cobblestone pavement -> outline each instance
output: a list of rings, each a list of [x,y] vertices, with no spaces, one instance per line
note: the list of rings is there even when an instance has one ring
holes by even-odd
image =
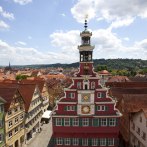
[[[29,145],[25,145],[22,147],[47,147],[50,139],[52,135],[52,124],[50,119],[50,122],[47,124],[43,124],[42,129],[42,131],[40,133],[36,134],[35,138],[33,138],[31,142],[30,141]]]

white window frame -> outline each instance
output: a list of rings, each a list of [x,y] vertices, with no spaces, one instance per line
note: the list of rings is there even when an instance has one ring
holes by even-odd
[[[82,85],[82,83],[81,82],[77,82],[77,89],[81,89]]]
[[[93,80],[91,83],[91,89],[95,89],[95,82]]]
[[[98,145],[98,141],[97,138],[92,138],[92,146],[97,146]]]
[[[56,118],[56,126],[62,126],[62,118]]]
[[[15,123],[16,125],[19,121],[19,118],[17,117],[15,117]]]
[[[108,146],[114,146],[114,138],[108,138]]]
[[[13,126],[13,124],[12,120],[8,122],[8,126],[9,128]]]
[[[73,106],[67,105],[66,108],[67,106],[67,111],[75,111],[75,106]]]
[[[106,111],[106,106],[105,105],[101,105],[101,111]]]
[[[106,138],[100,138],[100,146],[106,146]]]
[[[76,146],[80,145],[79,144],[79,139],[77,138],[73,138],[72,142],[73,140],[73,145]]]
[[[79,119],[77,118],[73,118],[73,121],[72,119],[73,126],[79,126]]]
[[[69,98],[74,99],[75,98],[75,94],[76,93],[72,92],[70,93],[69,94]]]
[[[14,130],[15,134],[18,133],[19,130],[17,126]]]
[[[88,139],[87,138],[83,138],[82,141],[82,146],[88,146]]]
[[[20,116],[20,120],[21,120],[25,117],[24,116],[22,113]]]
[[[64,126],[70,126],[70,118],[64,118]]]
[[[83,118],[82,121],[82,126],[89,126],[89,118]]]
[[[106,111],[106,106],[104,105],[98,105],[97,107],[97,111]]]
[[[98,92],[97,94],[97,98],[102,98],[102,92]],[[100,94],[100,95],[99,96],[99,94]]]
[[[13,136],[12,131],[9,131],[8,133],[8,137],[9,139]]]
[[[65,138],[64,141],[64,145],[70,145],[71,143],[70,138]]]
[[[107,126],[107,118],[101,118],[101,126]]]
[[[116,126],[116,118],[109,118],[109,126]]]
[[[56,141],[57,146],[58,145],[62,145],[63,143],[63,139],[61,138],[57,138]]]

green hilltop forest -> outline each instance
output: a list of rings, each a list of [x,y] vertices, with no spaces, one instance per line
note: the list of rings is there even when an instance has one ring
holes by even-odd
[[[105,69],[112,73],[114,75],[120,75],[133,76],[137,74],[138,73],[143,74],[147,74],[147,60],[135,59],[94,59],[93,61],[94,63],[95,71],[97,71],[97,72]],[[48,64],[34,65],[16,66],[12,66],[14,67],[25,68],[23,67],[32,68],[37,68],[35,69],[41,68],[45,68],[52,67],[57,68],[55,67],[69,68],[73,68],[71,67],[78,68],[79,66],[79,62],[75,62],[77,63],[65,64],[59,64],[61,63],[53,64]]]

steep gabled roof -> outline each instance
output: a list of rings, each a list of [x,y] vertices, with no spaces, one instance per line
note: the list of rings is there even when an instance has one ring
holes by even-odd
[[[8,111],[9,108],[15,94],[18,89],[15,87],[6,87],[0,86],[0,95],[6,102],[4,106],[5,106],[5,111]]]
[[[40,79],[34,80],[36,79],[32,80],[29,80],[25,79],[23,80],[19,83],[26,84],[34,84],[38,85],[38,87],[40,91],[41,92],[42,92],[45,82],[45,81],[41,79],[39,80]]]
[[[19,84],[19,90],[24,100],[25,104],[25,111],[28,112],[30,106],[33,96],[36,86],[35,84]]]

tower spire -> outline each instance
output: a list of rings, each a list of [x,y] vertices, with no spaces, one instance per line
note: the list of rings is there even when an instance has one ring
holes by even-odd
[[[87,23],[88,15],[85,15],[85,21],[84,26],[85,30],[87,30],[87,26],[88,28]]]

